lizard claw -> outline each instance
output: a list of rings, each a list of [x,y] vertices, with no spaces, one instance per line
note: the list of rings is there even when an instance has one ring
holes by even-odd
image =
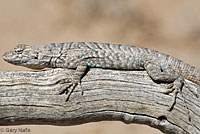
[[[64,84],[60,89],[59,94],[58,92],[59,95],[64,94],[65,94],[69,91],[66,90],[72,86],[72,84],[68,84],[66,83],[71,83],[71,80],[67,79],[63,79],[58,82],[60,84]]]
[[[173,94],[173,100],[170,106],[167,110],[169,111],[173,111],[172,110],[176,102],[176,98],[178,93],[179,93],[179,89],[177,88],[173,88],[173,92],[172,90]]]
[[[168,94],[173,92],[175,90],[173,82],[172,84],[170,84],[166,86],[165,85],[165,90],[161,90],[160,92],[164,94]]]
[[[172,83],[166,86],[168,87],[165,88],[169,89],[173,88],[174,84]]]
[[[77,83],[73,83],[75,84],[72,84],[68,92],[67,93],[66,102],[69,100],[70,96],[77,85]]]

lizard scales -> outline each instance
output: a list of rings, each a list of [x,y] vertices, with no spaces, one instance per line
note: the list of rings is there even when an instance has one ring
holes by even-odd
[[[81,79],[87,68],[93,67],[114,69],[125,70],[146,70],[148,74],[154,81],[163,82],[168,82],[173,83],[172,89],[167,89],[165,93],[175,92],[174,95],[175,96],[171,107],[170,108],[171,110],[175,102],[176,96],[178,92],[180,92],[185,82],[184,79],[188,79],[197,84],[200,85],[200,70],[180,60],[168,55],[161,53],[157,51],[139,47],[135,46],[129,46],[123,45],[102,43],[88,42],[69,42],[67,43],[62,43],[56,44],[54,43],[42,45],[18,45],[13,51],[7,52],[3,55],[4,60],[10,63],[35,69],[50,68],[63,68],[76,69],[72,82],[72,88],[68,94],[68,98],[77,84],[81,81]]]

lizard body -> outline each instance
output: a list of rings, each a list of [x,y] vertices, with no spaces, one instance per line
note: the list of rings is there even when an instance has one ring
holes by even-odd
[[[139,47],[135,46],[129,46],[103,43],[87,42],[89,43],[81,42],[71,42],[67,43],[54,44],[54,43],[43,45],[18,45],[13,51],[7,52],[3,55],[4,60],[10,63],[35,69],[50,68],[63,68],[76,69],[76,73],[72,79],[72,89],[69,91],[67,99],[69,97],[76,85],[80,82],[83,75],[88,67],[91,68],[95,67],[102,68],[114,69],[125,70],[146,70],[149,76],[155,81],[160,82],[164,82],[173,83],[170,89],[166,89],[165,93],[169,93],[174,92],[174,97],[173,102],[169,110],[173,110],[172,109],[175,103],[176,97],[178,92],[180,92],[185,82],[184,79],[188,79],[197,84],[200,85],[200,70],[175,58],[157,51]],[[63,91],[68,89],[64,89]]]

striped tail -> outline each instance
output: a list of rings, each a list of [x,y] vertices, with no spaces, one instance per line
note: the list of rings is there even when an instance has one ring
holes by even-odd
[[[182,61],[173,57],[169,56],[168,58],[168,62],[169,64],[172,68],[173,69],[178,73],[184,77],[184,78],[189,80],[199,85],[200,85],[200,70],[196,68],[195,67],[185,63]]]

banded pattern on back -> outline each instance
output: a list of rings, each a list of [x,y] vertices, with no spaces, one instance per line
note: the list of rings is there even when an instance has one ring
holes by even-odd
[[[93,50],[93,58],[89,59],[90,64],[92,64],[96,67],[99,67],[94,65],[96,65],[101,64],[98,66],[103,68],[120,69],[131,70],[138,69],[144,69],[143,64],[144,64],[143,60],[144,61],[142,57],[144,57],[143,54],[145,52],[142,48],[134,46],[128,46],[116,44],[117,45],[105,43],[101,43],[87,42],[89,43],[84,43],[85,46]]]

